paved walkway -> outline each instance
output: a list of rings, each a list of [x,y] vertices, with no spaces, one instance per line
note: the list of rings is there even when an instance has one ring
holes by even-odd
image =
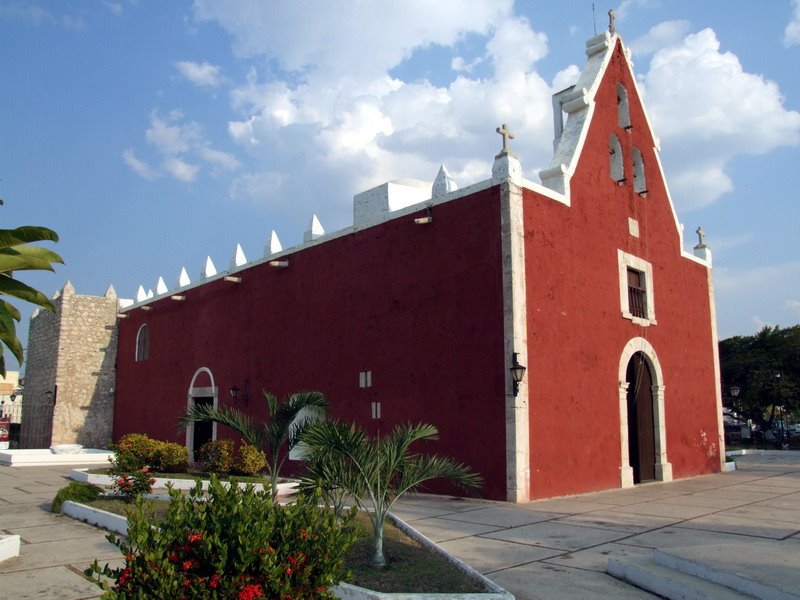
[[[513,593],[518,600],[598,598],[630,599],[655,597],[605,574],[608,557],[648,554],[655,548],[697,547],[726,548],[741,556],[752,555],[756,546],[760,557],[800,556],[800,452],[757,456],[736,457],[739,468],[736,472],[564,498],[514,505],[488,501],[455,499],[426,495],[409,496],[400,500],[395,512],[421,532]],[[79,573],[95,559],[119,564],[118,551],[99,530],[48,511],[55,492],[67,483],[65,467],[0,467],[0,531],[22,536],[21,556],[0,563],[0,598],[75,599],[99,597],[99,589],[83,579]],[[772,580],[796,580],[796,564],[775,559],[759,566]]]

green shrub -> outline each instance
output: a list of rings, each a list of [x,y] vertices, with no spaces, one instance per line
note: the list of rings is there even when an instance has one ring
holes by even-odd
[[[206,501],[201,501],[204,495],[200,481],[186,497],[171,489],[169,512],[158,528],[152,527],[139,500],[129,514],[128,539],[108,536],[126,558],[124,568],[99,567],[97,560],[85,573],[107,592],[103,597],[116,599],[151,598],[292,598],[296,600],[334,598],[329,588],[346,577],[344,559],[356,536],[353,524],[354,512],[341,521],[331,511],[317,507],[318,496],[292,505],[283,506],[273,503],[270,492],[254,492],[252,485],[241,491],[236,485],[226,489],[213,474]]]
[[[188,453],[186,446],[177,443],[161,441],[155,441],[155,451],[152,460],[152,467],[155,471],[167,473],[175,473],[187,471]]]
[[[122,494],[128,502],[141,496],[152,492],[152,486],[156,481],[151,475],[148,467],[144,467],[128,474],[121,474],[115,478],[114,485],[116,491]]]
[[[151,439],[147,435],[134,433],[123,436],[113,447],[116,457],[112,462],[112,473],[121,475],[135,472],[144,467],[150,467],[153,471],[162,472],[184,472],[187,467],[188,454],[186,448],[180,444]]]
[[[232,440],[226,439],[209,441],[199,448],[197,455],[198,459],[203,465],[203,470],[212,473],[228,473],[231,469],[233,460],[234,444]]]
[[[254,475],[263,469],[266,464],[266,458],[264,452],[254,446],[247,444],[243,444],[239,449],[238,453],[232,467],[234,472],[243,475]]]
[[[72,501],[82,503],[90,502],[96,500],[102,493],[102,489],[98,486],[86,483],[74,481],[58,491],[52,503],[51,510],[60,514],[63,501]]]

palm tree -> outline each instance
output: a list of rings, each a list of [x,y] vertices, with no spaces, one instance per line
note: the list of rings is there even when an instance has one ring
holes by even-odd
[[[35,289],[13,278],[13,271],[26,270],[54,270],[51,263],[63,263],[62,258],[54,252],[28,243],[40,241],[58,241],[58,235],[48,228],[35,226],[25,226],[14,229],[0,229],[0,296],[11,296],[43,307],[51,311],[56,310],[48,298]],[[6,300],[0,298],[0,350],[4,344],[22,366],[24,357],[22,346],[17,336],[15,323],[20,321],[21,315],[18,309]],[[0,351],[0,375],[5,376],[6,372],[3,352]]]
[[[268,419],[257,424],[246,414],[235,408],[224,407],[216,408],[210,405],[194,405],[179,421],[181,431],[194,422],[214,422],[227,426],[241,435],[250,444],[265,451],[270,473],[271,486],[273,498],[277,501],[277,486],[279,473],[290,451],[299,441],[299,436],[310,423],[320,416],[330,403],[321,392],[302,392],[291,394],[281,404],[273,394],[263,391],[268,410]]]
[[[383,527],[386,516],[398,498],[407,492],[417,490],[423,483],[436,478],[448,479],[466,489],[478,490],[483,484],[482,477],[464,465],[443,457],[413,453],[409,449],[414,442],[439,439],[436,426],[422,423],[398,425],[385,437],[370,438],[357,425],[334,422],[322,422],[311,425],[302,435],[302,440],[309,448],[308,467],[310,474],[304,481],[304,488],[309,489],[316,481],[330,496],[338,493],[341,500],[344,490],[351,496],[359,508],[368,514],[373,527],[373,555],[370,566],[381,567],[387,565],[383,550]]]

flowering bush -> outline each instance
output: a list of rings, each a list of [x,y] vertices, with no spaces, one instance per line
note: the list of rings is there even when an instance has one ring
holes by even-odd
[[[252,485],[243,490],[234,485],[227,489],[212,475],[206,502],[200,482],[186,497],[171,489],[170,509],[163,522],[155,529],[147,519],[141,501],[129,512],[128,539],[107,536],[125,555],[125,567],[120,569],[100,568],[96,561],[85,573],[107,592],[103,598],[238,599],[331,599],[330,586],[345,578],[344,557],[356,536],[351,516],[341,521],[331,511],[317,507],[318,497],[289,506],[274,504],[269,492],[255,492]]]
[[[114,481],[114,486],[117,491],[125,496],[127,501],[137,498],[152,491],[152,486],[156,481],[150,474],[148,467],[143,467],[129,474],[125,473],[121,473],[117,475]]]

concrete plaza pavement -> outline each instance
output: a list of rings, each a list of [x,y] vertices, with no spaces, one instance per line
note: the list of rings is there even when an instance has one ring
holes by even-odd
[[[738,570],[769,581],[783,589],[800,587],[797,569],[800,564],[800,452],[785,452],[737,457],[737,471],[675,481],[515,505],[484,500],[460,499],[421,494],[401,498],[394,512],[420,532],[515,595],[518,600],[607,597],[617,599],[654,598],[651,594],[605,574],[608,559],[652,555],[654,549],[681,551],[690,558],[708,562],[739,560]],[[68,483],[68,466],[48,467],[0,467],[0,532],[22,536],[21,556],[0,563],[0,598],[78,599],[99,597],[101,591],[80,574],[96,557],[100,563],[120,564],[120,552],[105,539],[105,532],[48,511],[56,491]]]

